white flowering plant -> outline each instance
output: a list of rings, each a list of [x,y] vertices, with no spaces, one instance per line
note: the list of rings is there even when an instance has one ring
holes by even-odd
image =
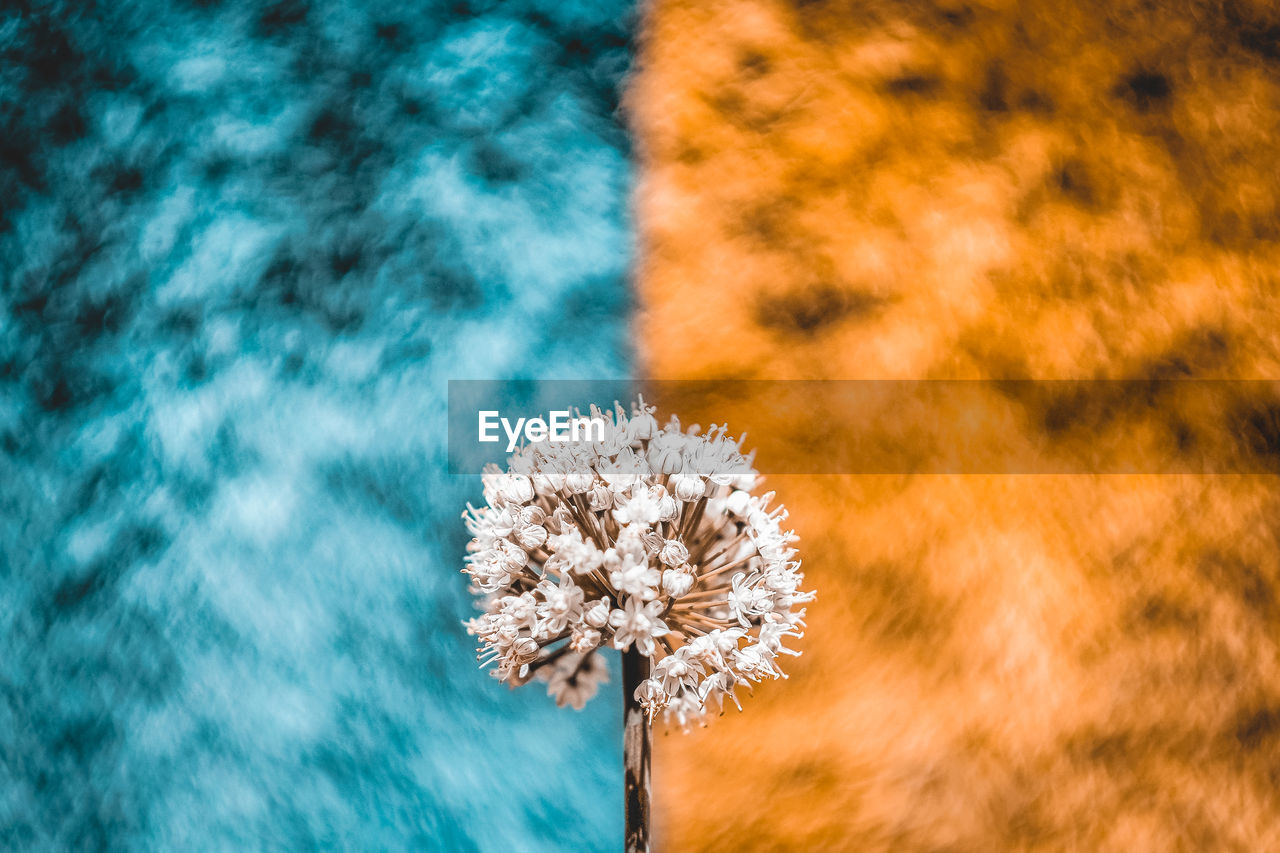
[[[580,709],[609,677],[600,650],[611,647],[637,658],[635,684],[624,684],[627,706],[638,705],[652,722],[657,713],[686,730],[731,701],[741,709],[736,689],[781,676],[780,656],[799,654],[786,644],[802,636],[806,604],[815,594],[805,590],[793,532],[783,528],[787,510],[772,504],[774,493],[754,494],[761,480],[750,456],[720,427],[683,429],[674,415],[663,428],[641,398],[627,413],[620,404],[608,413],[592,406],[591,417],[607,421],[602,439],[568,444],[527,444],[511,453],[507,471],[490,464],[483,473],[484,507],[469,506],[463,516],[472,535],[465,567],[484,612],[466,624],[480,642],[479,657],[499,680],[515,685],[541,679],[558,704]]]

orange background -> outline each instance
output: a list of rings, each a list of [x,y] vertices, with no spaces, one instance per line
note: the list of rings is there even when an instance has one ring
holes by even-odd
[[[639,147],[640,307],[635,333],[645,374],[659,378],[1264,378],[1280,376],[1280,177],[1280,16],[1263,3],[861,3],[686,0],[652,4],[627,105]],[[660,736],[656,746],[657,837],[665,850],[1280,849],[1280,509],[1273,477],[1082,476],[788,476],[769,479],[791,511],[810,583],[819,593],[790,680],[761,686],[749,703],[690,736]],[[1255,452],[1280,451],[1280,412],[1161,412],[1136,420],[1111,400],[1062,435],[1023,435],[1027,441],[1109,441],[1133,429],[1195,436],[1204,419],[1229,417]],[[831,429],[822,412],[758,401],[780,430]]]

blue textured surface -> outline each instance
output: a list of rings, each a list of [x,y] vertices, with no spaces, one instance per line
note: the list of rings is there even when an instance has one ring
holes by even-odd
[[[5,279],[0,325],[0,632],[0,845],[12,850],[415,849],[522,851],[613,848],[621,837],[620,721],[614,689],[579,714],[556,709],[537,686],[510,693],[478,670],[460,620],[472,612],[463,577],[461,507],[479,483],[443,474],[446,378],[616,376],[626,374],[627,149],[615,106],[629,56],[630,9],[622,3],[233,3],[9,5],[0,20],[0,265]]]

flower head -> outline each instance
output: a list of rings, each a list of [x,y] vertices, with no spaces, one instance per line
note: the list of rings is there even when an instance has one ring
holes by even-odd
[[[760,479],[738,443],[726,437],[724,427],[682,429],[675,417],[663,428],[641,399],[628,414],[619,406],[607,414],[593,407],[590,414],[607,422],[604,438],[589,443],[532,445],[513,452],[506,472],[491,465],[484,474],[485,505],[463,513],[473,537],[464,568],[485,611],[467,624],[480,641],[480,658],[500,680],[519,685],[534,677],[545,682],[556,703],[581,708],[608,676],[600,649],[636,650],[652,660],[651,677],[637,688],[635,697],[652,715],[664,710],[668,719],[684,728],[730,701],[738,705],[735,688],[782,676],[778,656],[799,654],[783,644],[803,635],[805,605],[815,594],[804,591],[794,533],[781,527],[787,516],[783,507],[771,507],[773,493],[753,494]]]

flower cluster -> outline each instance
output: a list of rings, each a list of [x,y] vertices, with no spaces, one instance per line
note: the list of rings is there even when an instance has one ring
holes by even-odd
[[[804,607],[814,593],[800,590],[803,579],[791,531],[782,530],[786,509],[769,507],[773,494],[752,495],[760,479],[738,443],[726,437],[724,427],[682,429],[675,416],[662,428],[642,399],[628,413],[620,406],[607,413],[593,407],[590,415],[608,423],[602,441],[526,445],[512,453],[508,470],[487,466],[483,479],[486,505],[463,513],[473,537],[465,567],[485,612],[468,622],[468,630],[480,640],[480,658],[500,680],[514,684],[540,678],[559,704],[581,708],[608,676],[599,648],[635,649],[651,660],[650,674],[634,695],[652,718],[659,710],[684,728],[722,706],[726,697],[740,707],[735,689],[784,675],[777,664],[788,640],[802,636]]]

